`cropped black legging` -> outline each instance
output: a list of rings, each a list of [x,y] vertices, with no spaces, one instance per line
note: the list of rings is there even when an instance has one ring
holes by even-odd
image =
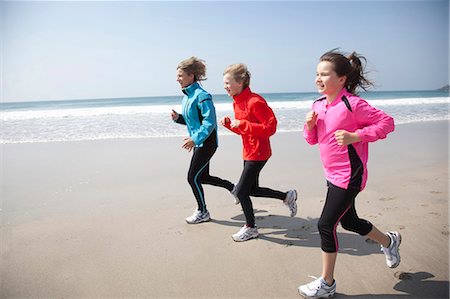
[[[359,192],[359,190],[351,189],[344,189],[336,186],[328,182],[328,190],[325,204],[321,215],[318,224],[321,240],[321,247],[324,252],[333,253],[338,251],[338,240],[336,234],[336,228],[340,221],[343,228],[350,231],[355,232],[361,235],[367,235],[372,229],[372,224],[366,220],[358,218],[355,208],[355,199]]]
[[[193,153],[188,174],[188,181],[191,187],[198,204],[198,210],[205,212],[206,210],[206,204],[205,200],[204,191],[201,184],[207,184],[222,187],[226,189],[231,192],[234,186],[231,182],[222,179],[218,177],[211,176],[209,173],[209,163],[217,148],[216,146],[205,146],[201,147],[195,147]]]
[[[252,203],[250,196],[261,197],[274,198],[282,200],[286,199],[286,193],[259,186],[259,174],[262,169],[267,161],[244,161],[244,167],[239,181],[236,186],[236,194],[240,200],[241,204],[246,220],[246,224],[251,227],[255,227],[255,220]]]

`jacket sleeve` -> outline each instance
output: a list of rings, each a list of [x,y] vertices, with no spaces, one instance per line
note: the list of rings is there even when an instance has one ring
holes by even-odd
[[[305,121],[305,123],[303,129],[303,135],[307,143],[311,145],[314,145],[318,143],[317,128],[317,123],[312,130],[308,130],[308,128]],[[312,104],[311,111],[313,111],[315,110],[314,106],[315,102]]]
[[[232,128],[230,127],[230,123],[226,123],[228,124],[224,125],[224,127],[235,133],[239,135],[241,135],[241,132],[239,128]]]
[[[240,132],[239,128],[231,128],[231,124],[230,122],[225,125],[223,126],[226,128],[235,133],[239,135],[241,135],[241,130]],[[235,107],[235,103],[233,103],[233,110],[237,109]]]
[[[201,115],[202,120],[201,124],[200,129],[193,134],[191,138],[196,145],[204,144],[203,143],[217,126],[215,109],[211,97],[202,97],[204,98],[199,98],[198,103],[199,112]]]
[[[174,121],[179,124],[186,125],[185,119],[184,118],[182,114],[179,114],[179,116],[177,120]]]
[[[360,137],[362,142],[373,142],[377,140],[386,138],[387,134],[393,132],[395,127],[393,118],[381,110],[375,108],[370,105],[364,100],[360,99],[357,102],[354,108],[354,111],[357,122],[362,125],[362,128],[355,131],[356,134]]]
[[[253,116],[257,119],[259,123],[252,122],[247,120],[240,120],[239,129],[241,132],[241,134],[248,134],[252,135],[256,137],[269,137],[275,134],[277,125],[277,120],[273,111],[268,105],[267,102],[259,100],[254,101],[250,100],[249,103],[249,109]]]
[[[307,126],[305,123],[303,130],[303,135],[307,143],[311,145],[314,145],[318,143],[317,130],[317,126],[314,127],[311,131],[307,129],[309,128]]]

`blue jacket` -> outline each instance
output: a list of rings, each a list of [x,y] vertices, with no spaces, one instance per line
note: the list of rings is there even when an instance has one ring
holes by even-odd
[[[196,147],[202,147],[207,140],[213,142],[212,146],[217,146],[217,127],[216,114],[211,95],[200,86],[198,82],[194,82],[194,83],[182,89],[182,90],[185,95],[182,101],[182,113],[176,122],[186,125],[191,139],[192,139]]]

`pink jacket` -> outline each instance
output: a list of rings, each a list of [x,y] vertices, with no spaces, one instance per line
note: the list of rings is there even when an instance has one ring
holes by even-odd
[[[366,185],[367,179],[368,142],[373,142],[380,139],[384,139],[388,133],[394,131],[394,122],[393,118],[382,111],[371,106],[363,99],[357,96],[351,94],[344,87],[333,103],[329,104],[324,96],[313,103],[312,108],[318,115],[316,126],[310,132],[307,128],[306,123],[304,129],[304,137],[309,144],[313,145],[318,143],[326,178],[331,183],[341,188],[363,190]],[[334,135],[337,130],[345,130],[351,132],[356,132],[362,141],[346,146],[339,146],[336,141]]]

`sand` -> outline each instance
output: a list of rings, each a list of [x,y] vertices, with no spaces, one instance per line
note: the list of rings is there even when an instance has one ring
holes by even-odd
[[[195,208],[195,201],[185,178],[191,154],[181,149],[182,138],[161,138],[57,143],[1,145],[1,275],[0,298],[47,298],[128,297],[163,298],[299,298],[297,287],[312,280],[309,276],[321,276],[320,239],[317,229],[317,221],[321,211],[326,189],[317,147],[308,146],[300,132],[276,134],[272,139],[273,156],[261,173],[261,185],[285,191],[294,187],[299,193],[299,213],[291,219],[288,209],[276,199],[253,199],[260,235],[258,239],[240,243],[234,242],[231,237],[245,223],[242,211],[228,191],[212,186],[205,186],[207,204],[213,220],[199,225],[187,225],[184,220]],[[401,263],[397,269],[388,269],[379,246],[358,235],[339,229],[340,252],[336,266],[337,298],[449,298],[448,143],[448,121],[400,125],[386,139],[370,145],[369,176],[367,187],[357,198],[357,212],[382,230],[397,230],[402,234]],[[219,148],[211,163],[211,173],[235,182],[239,177],[242,167],[240,138],[236,136],[221,136]]]

